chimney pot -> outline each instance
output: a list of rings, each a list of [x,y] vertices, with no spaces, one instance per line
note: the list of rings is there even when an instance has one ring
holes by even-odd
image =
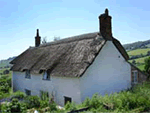
[[[35,47],[38,47],[40,45],[41,41],[41,37],[39,35],[39,29],[37,29],[37,33],[35,39]]]

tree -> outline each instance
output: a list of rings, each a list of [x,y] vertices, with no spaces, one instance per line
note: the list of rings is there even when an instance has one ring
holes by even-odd
[[[145,62],[145,64],[144,68],[145,72],[147,72],[150,76],[150,57],[146,58],[144,62]],[[148,78],[150,77],[149,75]]]
[[[47,43],[47,39],[46,38],[48,37],[43,37],[42,44],[46,44]]]
[[[60,37],[54,37],[54,41],[60,40]]]
[[[135,65],[136,63],[135,59],[134,61],[133,59],[132,64]]]

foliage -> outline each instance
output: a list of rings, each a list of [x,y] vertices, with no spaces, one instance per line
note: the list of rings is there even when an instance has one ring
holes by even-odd
[[[40,96],[41,100],[49,100],[49,96],[48,92],[42,91],[40,91]]]
[[[150,108],[150,96],[149,98],[150,92],[150,82],[145,82],[145,83],[137,85],[134,87],[125,91],[122,91],[118,93],[108,94],[110,95],[106,94],[105,96],[97,95],[99,94],[94,94],[90,100],[90,98],[86,98],[84,102],[80,105],[81,108],[85,107],[89,107],[89,110],[87,111],[94,112],[139,112],[148,111]],[[65,105],[65,109],[71,111],[72,109],[72,104],[73,103],[68,103]],[[77,108],[77,106],[76,104],[73,108]]]
[[[51,111],[57,111],[56,104],[55,102],[53,102],[49,103],[50,112]]]
[[[15,94],[14,92],[11,98],[11,99],[15,98],[19,99],[23,99],[26,95],[25,93],[20,91],[16,91]]]
[[[35,108],[41,107],[40,106],[40,98],[37,96],[28,96],[24,98],[24,102],[26,103],[28,109],[36,107]]]
[[[145,67],[144,68],[146,72],[150,74],[150,57],[148,58],[146,58],[145,61]],[[149,77],[149,76],[148,75],[148,77]]]
[[[45,100],[40,100],[40,108],[44,108],[49,106],[49,101]]]
[[[11,85],[11,78],[6,75],[5,77],[3,76],[1,77],[0,82],[0,92],[7,93],[8,93]]]
[[[26,109],[26,104],[22,103],[19,102],[18,99],[13,99],[12,102],[4,104],[2,107],[2,112],[12,113],[21,112],[21,113],[24,112],[25,113],[25,112],[27,108]]]
[[[56,37],[55,35],[54,40],[55,41],[60,40],[60,37]]]
[[[65,109],[70,111],[78,109],[77,108],[77,107],[75,103],[73,102],[71,103],[68,101],[65,106]]]
[[[47,37],[43,37],[42,44],[46,44],[47,42]]]

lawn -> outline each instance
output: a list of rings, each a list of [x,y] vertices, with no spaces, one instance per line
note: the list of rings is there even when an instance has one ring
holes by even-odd
[[[145,48],[147,49],[138,49],[130,51],[127,52],[130,57],[134,55],[140,55],[141,54],[146,55],[149,50],[150,52],[150,48]]]

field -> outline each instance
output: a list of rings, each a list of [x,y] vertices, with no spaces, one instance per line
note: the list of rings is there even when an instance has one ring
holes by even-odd
[[[149,50],[150,52],[150,48],[145,48],[147,49],[138,49],[130,51],[127,51],[127,52],[129,56],[129,57],[143,54],[144,55],[146,55]],[[140,70],[144,71],[144,60],[149,57],[150,57],[150,56],[144,56],[146,57],[142,57],[140,58],[134,59],[136,63],[136,68],[137,66]],[[129,60],[129,61],[131,64],[133,60]]]
[[[150,48],[150,44],[148,44],[145,46]]]
[[[130,57],[134,55],[140,55],[141,54],[146,55],[149,50],[150,52],[150,48],[145,48],[147,49],[138,49],[130,51],[127,52]]]
[[[147,56],[145,57],[134,59],[136,62],[137,63],[144,63],[144,60],[149,57],[150,57],[150,56]],[[130,60],[128,61],[132,63],[133,60]]]

